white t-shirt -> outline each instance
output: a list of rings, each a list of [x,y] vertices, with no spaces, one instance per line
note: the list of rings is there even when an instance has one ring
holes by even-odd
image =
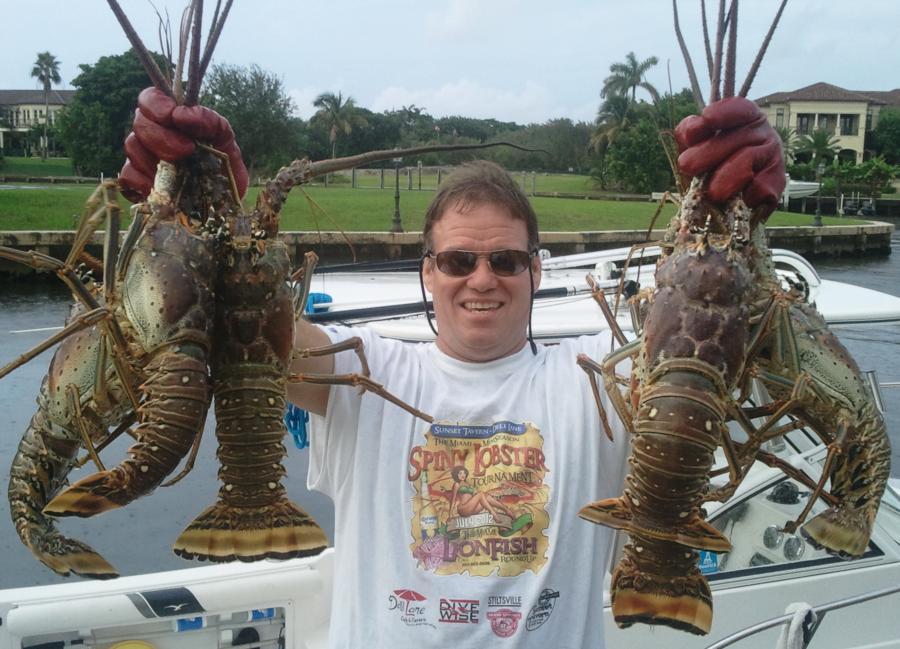
[[[626,434],[606,400],[616,441],[605,438],[586,375],[575,363],[580,352],[599,360],[611,349],[608,334],[567,340],[556,346],[539,346],[535,356],[528,345],[512,356],[487,363],[463,363],[440,352],[434,344],[410,344],[381,338],[369,330],[330,327],[325,330],[334,342],[356,335],[363,339],[372,379],[436,419],[432,426],[372,393],[345,386],[332,386],[326,417],[311,417],[309,487],[329,495],[335,502],[335,572],[330,641],[334,649],[396,649],[441,646],[457,649],[492,647],[576,649],[603,647],[603,580],[609,561],[612,531],[580,519],[576,512],[590,501],[620,495],[628,446]],[[337,375],[361,371],[354,352],[341,352],[334,357]]]

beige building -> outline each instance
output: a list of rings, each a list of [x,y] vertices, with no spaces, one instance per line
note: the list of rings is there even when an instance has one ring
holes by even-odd
[[[774,127],[786,126],[793,129],[800,136],[808,135],[818,128],[824,129],[836,136],[840,159],[860,163],[866,158],[868,153],[865,148],[865,133],[876,127],[879,112],[886,108],[900,108],[900,88],[889,91],[859,91],[849,90],[822,82],[792,91],[777,92],[755,100]]]
[[[45,104],[43,90],[0,90],[0,151],[4,150],[9,145],[8,138],[13,133],[23,133],[27,132],[37,125],[43,124],[45,120]],[[69,103],[74,95],[75,90],[61,90],[51,89],[49,96],[49,125],[54,123],[60,110]]]

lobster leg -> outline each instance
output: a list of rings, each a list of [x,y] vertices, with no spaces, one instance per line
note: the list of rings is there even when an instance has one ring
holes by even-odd
[[[290,382],[304,382],[316,384],[353,386],[371,392],[400,407],[413,415],[430,423],[434,420],[431,416],[418,410],[391,393],[378,383],[369,378],[369,368],[361,338],[353,337],[335,344],[294,351],[294,358],[306,358],[324,356],[351,350],[355,352],[361,365],[361,373],[355,373],[342,375],[320,374],[291,374],[286,378]]]
[[[577,365],[583,369],[587,375],[603,429],[608,439],[613,442],[613,433],[609,423],[606,410],[602,403],[598,384],[596,376],[599,372],[602,376],[602,366],[594,361],[584,354],[579,354],[576,360]]]
[[[604,379],[604,387],[618,416],[629,433],[634,433],[634,416],[631,408],[619,385],[619,379],[615,372],[615,367],[626,360],[633,360],[640,348],[640,340],[636,339],[615,350],[605,357],[601,365],[584,355],[579,355],[576,362],[589,376],[597,405],[601,413],[601,418],[605,418],[605,410],[599,400],[598,390],[594,387],[595,381],[591,374],[600,373]],[[611,436],[611,431],[606,429],[607,436]]]
[[[355,373],[340,375],[300,374],[290,374],[287,380],[291,382],[304,382],[316,384],[341,385],[357,387],[375,394],[405,410],[414,416],[429,423],[433,422],[433,417],[415,408],[387,390],[382,385],[363,375]]]
[[[93,326],[102,320],[109,317],[109,311],[104,307],[100,307],[91,311],[82,314],[73,320],[60,331],[9,363],[0,369],[0,379],[14,370],[68,337],[77,332]]]
[[[80,403],[80,398],[77,387],[73,384],[69,384],[66,389],[67,402],[75,420],[77,426],[81,434],[84,445],[89,455],[93,460],[100,471],[104,471],[105,468],[95,448],[85,422],[85,418]]]
[[[291,281],[302,281],[299,291],[295,294],[294,309],[295,319],[300,318],[305,309],[310,291],[313,271],[318,262],[318,256],[312,251],[305,253],[303,264],[291,276]]]
[[[603,290],[598,287],[592,275],[587,275],[586,280],[591,290],[591,296],[599,306],[604,317],[608,324],[615,339],[622,347],[628,342],[611,309],[607,301]]]

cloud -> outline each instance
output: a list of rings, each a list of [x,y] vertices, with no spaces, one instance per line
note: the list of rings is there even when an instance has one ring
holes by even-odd
[[[313,107],[312,103],[324,91],[320,88],[309,86],[305,86],[300,88],[290,88],[287,93],[294,102],[296,109],[295,114],[304,119],[308,119],[315,113],[317,109]]]
[[[471,32],[473,28],[477,26],[484,14],[485,4],[479,0],[451,0],[443,7],[429,12],[425,19],[425,28],[427,36],[431,38],[444,39],[459,37]]]
[[[565,116],[568,111],[562,107],[546,87],[533,81],[527,81],[519,87],[511,90],[489,87],[465,78],[443,84],[437,88],[411,89],[401,86],[390,86],[381,90],[371,103],[371,109],[377,112],[396,109],[413,103],[435,117],[458,115],[480,118],[492,118],[524,124],[545,121],[552,116]]]
[[[288,96],[294,101],[296,108],[295,115],[306,120],[310,118],[319,110],[313,106],[313,101],[320,95],[325,92],[342,93],[345,99],[348,94],[345,88],[346,84],[344,78],[337,78],[324,85],[305,85],[301,87],[293,87],[287,90]]]

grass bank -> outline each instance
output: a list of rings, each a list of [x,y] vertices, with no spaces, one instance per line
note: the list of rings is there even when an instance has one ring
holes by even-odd
[[[70,158],[50,158],[43,160],[38,157],[22,157],[6,156],[0,171],[0,175],[18,176],[61,177],[70,177],[75,175],[73,166]]]
[[[390,228],[394,211],[394,194],[393,190],[355,189],[339,185],[326,188],[320,186],[295,188],[291,193],[282,215],[282,230],[322,231],[386,231]],[[81,185],[43,186],[30,185],[14,189],[0,189],[0,230],[64,230],[73,229],[93,188]],[[549,231],[641,230],[647,227],[657,206],[650,202],[610,201],[536,197],[531,199],[539,218],[541,230]],[[405,191],[401,192],[401,216],[404,229],[408,231],[421,230],[424,212],[433,195],[430,191]],[[769,220],[769,226],[795,226],[812,225],[812,216],[777,211]],[[834,217],[823,217],[824,225],[851,225],[865,222],[859,220]],[[674,212],[674,206],[668,204],[657,222],[661,228]],[[258,189],[251,188],[244,202],[249,207],[254,204]],[[123,212],[127,214],[128,202],[120,200]]]

